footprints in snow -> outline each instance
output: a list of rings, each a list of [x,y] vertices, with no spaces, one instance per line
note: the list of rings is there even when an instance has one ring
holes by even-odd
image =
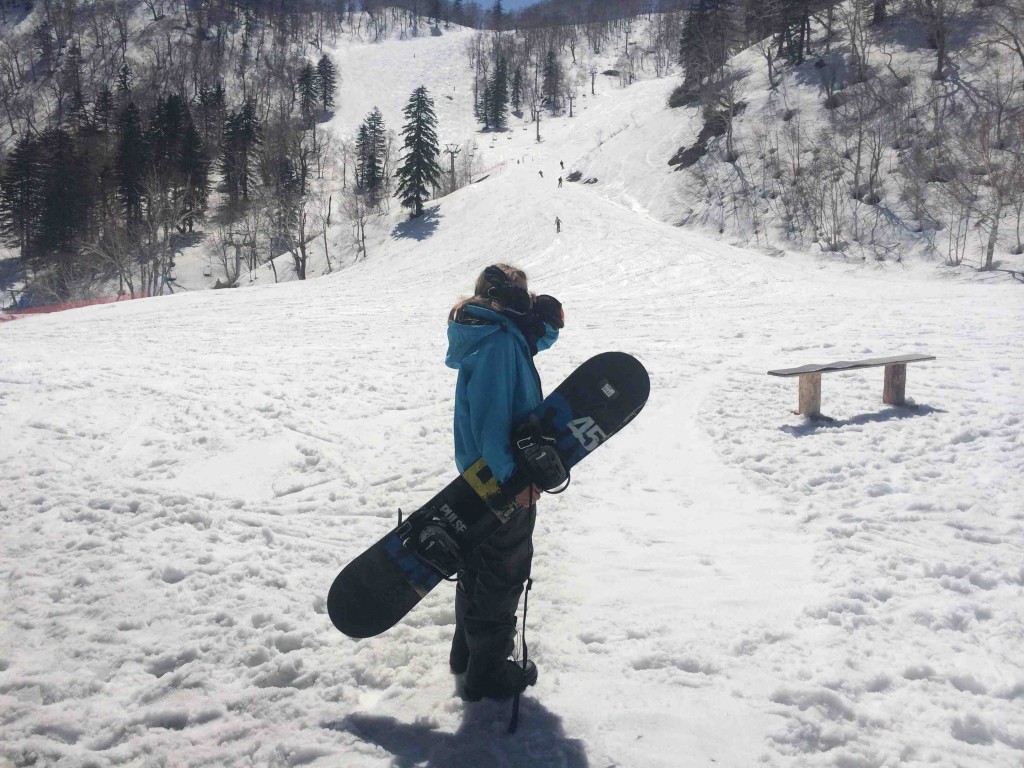
[[[667,647],[668,641],[659,639],[659,630],[637,628],[627,629],[623,632],[616,628],[584,630],[576,635],[577,639],[589,654],[607,655],[611,658],[619,658],[624,642],[631,650],[630,668],[636,673],[656,675],[660,678],[669,678],[670,682],[691,687],[700,687],[712,684],[712,678],[722,672],[722,666],[691,653],[681,653],[676,649]]]

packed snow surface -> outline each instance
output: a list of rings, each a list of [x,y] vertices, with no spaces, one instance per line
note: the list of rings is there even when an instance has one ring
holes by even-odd
[[[640,766],[1019,766],[1024,758],[1024,500],[1023,287],[901,267],[841,267],[808,258],[776,258],[672,227],[665,155],[630,143],[628,131],[660,125],[666,149],[687,127],[663,108],[671,81],[640,83],[623,92],[601,82],[577,117],[545,120],[541,144],[518,122],[489,149],[503,170],[445,199],[418,223],[398,224],[367,259],[321,279],[227,291],[204,291],[19,319],[0,327],[0,764],[51,766]],[[594,353],[616,348],[637,355],[651,371],[652,397],[636,421],[576,470],[569,492],[541,500],[527,640],[541,677],[524,698],[519,733],[508,736],[509,704],[461,702],[446,663],[454,617],[452,585],[442,584],[400,624],[380,637],[354,642],[335,631],[324,612],[327,589],[337,570],[453,477],[451,425],[455,373],[443,366],[446,314],[483,267],[498,260],[523,266],[535,291],[553,293],[566,304],[567,325],[557,345],[536,359],[548,389]],[[908,367],[909,408],[883,406],[881,368],[829,374],[822,381],[824,423],[795,416],[796,381],[765,376],[770,368],[914,352],[937,357]],[[377,91],[401,105],[420,73],[442,73],[468,37],[454,33],[407,43],[415,51]],[[349,81],[381,73],[380,46],[342,68]],[[561,163],[599,169],[599,184],[557,184]],[[457,132],[470,124],[454,99],[445,120]],[[357,124],[365,104],[335,120]]]

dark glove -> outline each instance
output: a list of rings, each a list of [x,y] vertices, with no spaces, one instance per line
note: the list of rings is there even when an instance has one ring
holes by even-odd
[[[557,329],[562,329],[564,326],[564,314],[561,303],[555,298],[549,295],[541,295],[534,298],[533,309],[534,314],[548,324]]]
[[[517,469],[513,476],[525,476],[532,485],[544,491],[551,491],[567,483],[568,473],[555,447],[556,439],[545,436],[537,421],[531,420],[519,427],[513,434],[512,447]]]

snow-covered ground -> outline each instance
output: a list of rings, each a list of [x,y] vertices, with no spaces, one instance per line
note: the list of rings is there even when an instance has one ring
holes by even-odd
[[[421,222],[394,227],[364,261],[322,279],[105,305],[0,324],[0,765],[531,766],[1020,766],[1024,757],[1024,447],[1021,443],[1024,297],[1018,284],[936,276],[929,266],[850,270],[808,258],[773,258],[670,226],[656,205],[668,171],[658,153],[626,141],[627,130],[669,123],[662,105],[672,82],[655,80],[620,91],[601,84],[577,117],[545,120],[541,145],[520,125],[490,141],[504,170],[447,198]],[[527,639],[541,678],[524,699],[520,732],[507,736],[508,704],[463,704],[446,669],[454,590],[443,584],[392,631],[358,643],[335,632],[325,613],[325,592],[338,569],[453,476],[450,428],[454,373],[443,366],[446,312],[487,264],[505,260],[526,268],[534,288],[563,299],[568,327],[537,365],[549,387],[595,352],[617,348],[637,355],[652,372],[652,399],[635,423],[576,471],[569,493],[542,500]],[[836,420],[814,424],[794,415],[796,382],[765,376],[769,367],[923,351],[938,359],[909,367],[910,410],[882,406],[880,369],[824,376],[822,409]],[[422,39],[402,67],[432,72],[457,51],[456,35]],[[600,183],[557,185],[561,162],[591,169]]]

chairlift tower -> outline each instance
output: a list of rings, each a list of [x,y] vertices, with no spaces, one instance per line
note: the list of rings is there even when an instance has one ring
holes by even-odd
[[[444,153],[450,155],[450,169],[451,191],[454,191],[456,187],[455,178],[455,157],[461,150],[461,146],[450,143],[446,143]]]

